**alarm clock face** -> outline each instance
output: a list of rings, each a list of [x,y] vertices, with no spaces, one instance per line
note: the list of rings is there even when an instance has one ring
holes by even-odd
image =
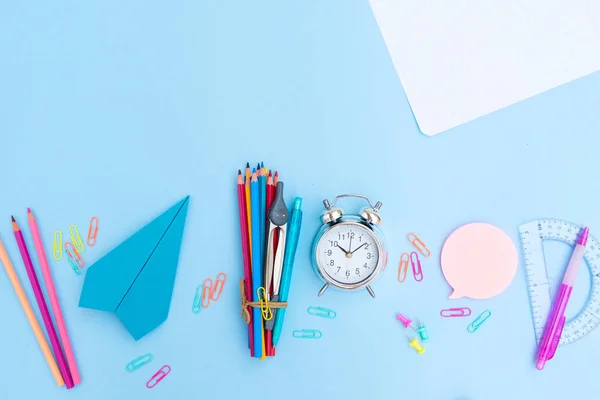
[[[380,241],[372,230],[362,224],[353,222],[339,222],[326,231],[320,239],[317,248],[317,261],[320,268],[331,279],[343,285],[350,285],[357,284],[371,277],[376,271],[380,256],[379,251]]]

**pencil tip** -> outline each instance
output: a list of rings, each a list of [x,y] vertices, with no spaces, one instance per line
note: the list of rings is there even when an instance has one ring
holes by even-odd
[[[238,175],[241,175],[242,174],[241,170],[238,170]]]
[[[246,167],[246,168],[250,168],[250,166],[249,162],[247,162]]]
[[[269,172],[268,176],[271,177],[272,177],[272,172],[270,169]]]
[[[28,214],[31,214],[32,213],[30,208],[28,206],[27,210]]]
[[[264,168],[264,162],[261,162],[260,164],[261,168]]]
[[[16,222],[15,218],[13,217],[15,216],[11,216],[11,218],[12,222]]]
[[[255,174],[256,173],[256,169],[254,167],[252,170],[252,174]]]
[[[278,177],[278,171],[275,172],[275,177]]]

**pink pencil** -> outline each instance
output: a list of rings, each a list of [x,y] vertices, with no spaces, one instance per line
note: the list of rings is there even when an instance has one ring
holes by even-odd
[[[46,303],[34,268],[22,233],[14,217],[11,217],[13,230],[29,279],[49,337],[61,374],[68,389],[73,388],[73,382],[67,367],[65,359]]]
[[[65,353],[68,365],[74,385],[80,384],[81,380],[72,348],[66,327],[56,292],[51,273],[46,256],[36,220],[30,208],[28,208],[28,220],[42,272],[50,300],[52,310],[54,314],[59,334]]]

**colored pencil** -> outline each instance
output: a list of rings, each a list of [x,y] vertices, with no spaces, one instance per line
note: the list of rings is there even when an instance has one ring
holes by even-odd
[[[252,297],[254,302],[259,301],[257,291],[263,281],[263,269],[260,267],[261,263],[260,257],[259,218],[259,197],[258,182],[256,172],[253,171],[250,184],[251,200],[252,224],[251,234],[252,238]],[[263,327],[261,311],[259,308],[253,307],[254,333],[254,356],[261,359],[263,352]]]
[[[0,260],[4,267],[19,301],[23,309],[40,347],[57,385],[60,387],[64,385],[64,381],[48,344],[25,293],[1,240],[0,241]]]
[[[266,246],[265,241],[266,236],[265,232],[266,218],[266,176],[263,175],[264,165],[258,164],[257,174],[258,178],[259,188],[259,214],[260,230],[260,246],[261,266],[263,266],[265,261],[265,250]]]
[[[41,267],[43,277],[50,300],[51,309],[54,315],[59,334],[64,350],[69,369],[74,385],[79,385],[81,381],[75,358],[60,306],[53,281],[52,276],[42,242],[37,222],[30,208],[28,208],[28,220],[34,243],[38,257],[38,261]]]
[[[251,176],[249,162],[247,162],[246,167],[245,173],[245,177],[246,205],[246,210],[248,229],[249,235],[250,251],[250,255],[252,258],[252,235],[249,233],[252,227],[251,214],[251,199],[250,186]]]
[[[266,180],[266,216],[265,220],[268,227],[269,225],[269,218],[268,214],[275,196],[275,187],[273,184],[273,180],[272,171],[269,171],[268,176]],[[266,336],[267,356],[274,356],[273,348],[272,331],[268,329]],[[272,288],[269,288],[269,294],[272,295]],[[268,231],[267,234],[268,237]]]
[[[238,203],[240,218],[240,225],[242,248],[242,252],[244,272],[244,280],[246,296],[246,301],[252,301],[252,284],[250,264],[251,262],[249,248],[249,238],[247,222],[245,191],[245,186],[241,171],[238,171],[237,187],[238,191]],[[248,311],[251,316],[248,326],[249,343],[251,356],[254,357],[254,336],[252,316],[252,307],[248,306]]]
[[[273,182],[275,186],[276,186],[279,181],[279,178],[278,171],[276,171],[274,176],[274,180]]]
[[[71,389],[74,385],[65,360],[51,317],[32,263],[30,255],[27,249],[23,235],[14,217],[11,217],[14,234],[35,296],[55,355],[56,357],[59,369],[67,387],[67,389]]]

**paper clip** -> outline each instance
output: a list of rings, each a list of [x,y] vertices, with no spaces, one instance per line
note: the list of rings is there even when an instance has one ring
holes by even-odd
[[[88,232],[87,243],[88,246],[94,246],[96,243],[96,239],[98,231],[98,227],[99,223],[97,216],[93,216],[90,221],[90,224]]]
[[[318,307],[312,306],[307,309],[307,310],[310,315],[321,317],[329,319],[334,319],[337,315],[335,311],[322,307]]]
[[[440,311],[440,316],[445,317],[461,317],[470,316],[472,312],[470,308],[466,307],[461,307],[463,308],[454,308],[444,309]]]
[[[430,256],[431,254],[430,250],[427,247],[424,242],[419,239],[414,233],[409,233],[407,237],[408,237],[409,242],[426,258]]]
[[[63,249],[63,236],[61,231],[56,231],[54,235],[53,246],[53,258],[58,261],[62,259]]]
[[[267,297],[265,288],[261,286],[257,290],[258,301],[260,302],[260,306],[262,315],[264,320],[267,321],[271,320],[273,318],[273,314],[268,302],[268,298]]]
[[[148,353],[138,357],[132,361],[127,364],[126,365],[126,371],[131,372],[133,372],[139,369],[149,363],[153,360],[153,355],[150,353]]]
[[[297,330],[293,331],[293,338],[312,339],[318,339],[322,337],[322,334],[320,330],[312,329],[304,329],[300,330]]]
[[[467,328],[467,331],[471,333],[475,332],[491,315],[491,312],[488,310],[486,310],[480,314]]]
[[[148,388],[153,388],[168,375],[171,371],[171,369],[169,365],[165,365],[159,369],[150,379],[146,384],[147,389]]]
[[[84,246],[81,239],[79,232],[76,226],[72,224],[69,228],[70,237],[73,244],[78,253],[80,253],[80,254],[84,252]]]
[[[208,278],[204,281],[203,285],[201,301],[202,299],[202,307],[204,308],[208,308],[210,303],[211,296],[212,290],[212,279]]]
[[[67,253],[67,260],[72,269],[76,275],[80,275],[82,274],[81,269],[77,266],[76,262],[72,259],[72,255],[71,255],[70,251],[65,249],[64,251]]]
[[[202,307],[202,300],[203,284],[199,284],[197,288],[195,294],[193,302],[192,311],[193,313],[197,314],[201,311]]]
[[[73,244],[69,242],[65,242],[64,245],[64,249],[69,257],[79,268],[83,268],[84,264],[84,260],[82,259],[80,254],[77,252],[73,246]]]
[[[398,282],[402,283],[406,280],[408,268],[409,261],[410,257],[408,253],[402,253],[398,270]]]
[[[212,288],[211,299],[212,301],[216,301],[219,299],[225,283],[227,276],[225,273],[221,272],[222,273],[219,273],[215,282],[215,285],[213,289]],[[216,293],[216,298],[215,296]]]
[[[413,273],[415,280],[415,281],[420,282],[423,280],[423,274],[420,260],[418,255],[415,251],[410,254],[410,258],[412,266]],[[416,264],[414,259],[413,258],[413,254],[415,258],[416,256]]]

